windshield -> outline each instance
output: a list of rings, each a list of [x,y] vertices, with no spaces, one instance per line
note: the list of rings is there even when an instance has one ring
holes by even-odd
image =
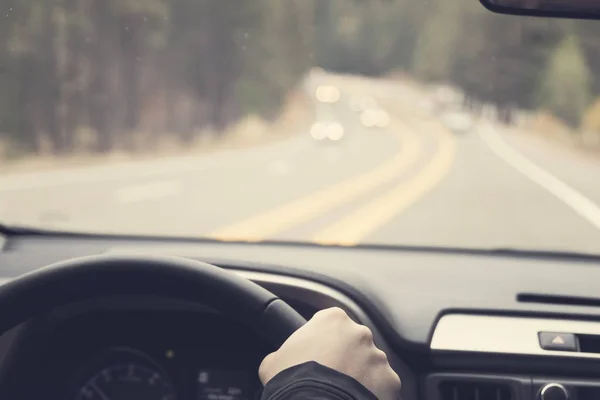
[[[0,3],[0,223],[73,232],[174,236],[250,241],[275,240],[345,245],[370,244],[454,247],[474,249],[503,248],[600,254],[600,33],[597,22],[501,16],[491,13],[474,0],[5,0]]]

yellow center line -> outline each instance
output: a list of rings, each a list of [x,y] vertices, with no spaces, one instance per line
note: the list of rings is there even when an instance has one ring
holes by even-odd
[[[217,239],[225,240],[259,241],[273,236],[280,232],[306,222],[373,190],[397,177],[417,161],[421,151],[419,136],[407,129],[401,133],[402,142],[401,151],[389,161],[368,172],[352,178],[311,194],[287,204],[215,231],[210,236]]]
[[[358,244],[363,238],[372,233],[408,208],[430,191],[446,176],[452,165],[455,152],[455,144],[454,139],[447,131],[443,130],[439,134],[438,148],[434,157],[426,167],[422,169],[419,173],[407,182],[403,183],[332,225],[317,233],[311,240],[321,244],[350,246]]]

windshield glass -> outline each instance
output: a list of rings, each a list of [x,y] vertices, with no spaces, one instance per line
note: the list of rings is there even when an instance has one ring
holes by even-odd
[[[347,245],[372,244],[567,251],[600,254],[600,32],[597,22],[502,16],[491,13],[474,0],[0,0],[0,223],[73,232],[196,237],[246,241],[278,240]]]

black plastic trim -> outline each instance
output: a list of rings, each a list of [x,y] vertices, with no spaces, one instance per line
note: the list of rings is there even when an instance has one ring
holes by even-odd
[[[570,252],[566,251],[543,251],[503,248],[465,248],[430,246],[396,245],[363,243],[354,246],[332,245],[326,245],[313,242],[273,240],[265,240],[260,242],[239,240],[229,241],[200,237],[178,236],[145,235],[111,234],[80,232],[66,232],[41,229],[14,227],[0,224],[0,233],[6,236],[5,252],[11,250],[15,240],[26,240],[30,238],[38,238],[58,240],[74,239],[81,240],[87,240],[134,241],[142,243],[159,241],[163,243],[194,244],[245,245],[249,246],[264,245],[282,247],[348,249],[401,252],[406,253],[428,253],[466,255],[479,255],[499,257],[511,257],[527,259],[544,259],[591,262],[600,262],[600,254]]]
[[[574,12],[558,10],[546,10],[524,9],[499,6],[495,4],[490,0],[480,0],[481,4],[488,10],[498,14],[522,16],[564,19],[600,20],[600,12]]]
[[[329,286],[349,298],[359,306],[369,317],[378,328],[385,340],[392,344],[398,344],[402,349],[421,354],[429,354],[429,347],[424,346],[420,343],[411,342],[402,337],[393,327],[389,321],[373,303],[369,298],[350,285],[340,280],[325,275],[302,270],[291,270],[285,267],[271,264],[264,264],[244,262],[235,262],[227,260],[209,259],[210,263],[225,268],[259,272],[264,272],[267,266],[268,271],[278,275],[298,278]]]
[[[591,307],[600,307],[600,298],[593,298],[570,296],[546,295],[542,294],[521,293],[517,295],[517,301],[525,303],[550,304],[559,305],[567,305]]]
[[[244,323],[269,339],[276,348],[292,333],[306,321],[292,308],[269,291],[250,281],[212,265],[186,258],[159,256],[142,256],[104,255],[73,259],[39,269],[3,284],[0,288],[0,333],[28,319],[67,304],[88,299],[118,295],[148,295],[157,294],[169,298],[185,300],[208,306]],[[276,306],[272,306],[275,300],[279,300]]]
[[[464,373],[436,373],[427,376],[424,381],[424,391],[426,396],[425,400],[444,400],[439,394],[439,385],[444,382],[471,383],[480,383],[506,385],[510,390],[513,396],[512,400],[528,400],[532,399],[531,377],[525,376],[515,376],[472,373],[474,374]]]

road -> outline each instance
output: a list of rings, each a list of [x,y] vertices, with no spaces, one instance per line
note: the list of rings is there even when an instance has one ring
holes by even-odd
[[[308,80],[307,88],[313,92],[317,86],[331,83],[340,89],[340,99],[334,104],[315,104],[318,118],[334,119],[345,127],[345,138],[335,143],[317,142],[306,132],[250,148],[226,150],[207,154],[96,166],[0,175],[0,221],[68,231],[208,237],[226,240],[288,240],[347,245],[370,243],[480,248],[510,248],[600,253],[600,160],[582,155],[536,136],[515,132],[481,120],[470,133],[454,134],[434,115],[429,115],[418,107],[424,95],[408,84],[365,81],[321,74]],[[386,128],[365,128],[360,121],[360,114],[351,110],[349,103],[353,96],[371,96],[389,113],[391,120]]]

